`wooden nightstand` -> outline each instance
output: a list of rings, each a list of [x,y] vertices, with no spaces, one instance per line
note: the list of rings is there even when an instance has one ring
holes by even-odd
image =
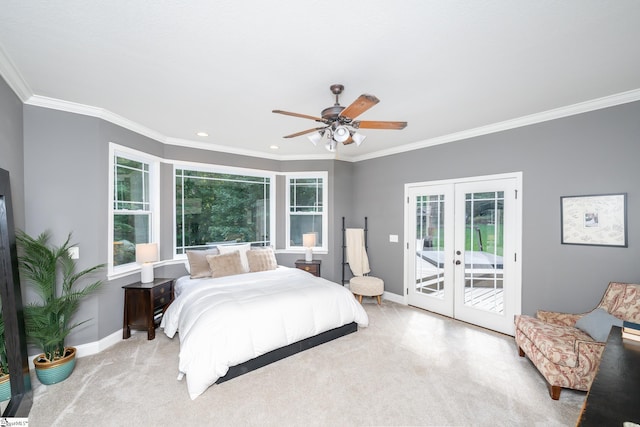
[[[295,260],[295,268],[301,269],[310,273],[317,277],[321,277],[321,260],[313,260],[308,262],[303,259]]]
[[[174,279],[160,278],[156,278],[153,282],[147,283],[136,282],[122,287],[125,291],[124,302],[123,339],[129,338],[131,329],[146,330],[148,335],[148,340],[153,340],[155,337],[155,328],[159,325],[165,310],[173,300],[174,296],[173,283]]]

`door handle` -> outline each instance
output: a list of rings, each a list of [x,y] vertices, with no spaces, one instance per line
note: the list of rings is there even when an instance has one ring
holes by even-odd
[[[461,261],[460,260],[456,260],[455,263],[455,265],[460,265],[461,263]]]

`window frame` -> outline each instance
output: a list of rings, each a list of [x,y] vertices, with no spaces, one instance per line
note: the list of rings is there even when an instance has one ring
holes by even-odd
[[[150,224],[149,231],[150,235],[149,237],[150,243],[154,242],[159,244],[160,234],[160,158],[141,151],[110,142],[109,145],[109,167],[108,190],[108,200],[109,206],[107,238],[108,249],[107,252],[107,278],[110,280],[140,271],[140,266],[135,262],[114,266],[113,260],[114,252],[114,215],[120,211],[114,208],[114,195],[115,187],[114,183],[115,175],[115,160],[116,156],[144,163],[149,166],[149,207],[148,211],[138,210],[131,212],[148,212]]]
[[[272,247],[276,248],[276,219],[277,215],[276,204],[276,173],[271,171],[213,164],[207,164],[192,162],[172,161],[173,168],[172,173],[172,181],[173,185],[172,192],[173,216],[172,221],[173,226],[172,237],[172,252],[174,260],[187,260],[186,250],[184,254],[177,254],[177,207],[176,192],[177,178],[176,171],[179,169],[209,173],[228,174],[242,176],[249,176],[269,179],[269,240]]]
[[[322,246],[317,245],[312,249],[316,253],[328,253],[329,242],[328,241],[328,217],[329,213],[328,184],[328,171],[312,171],[310,172],[289,172],[285,173],[285,211],[286,221],[285,250],[298,253],[306,251],[303,245],[291,245],[291,179],[322,179]]]

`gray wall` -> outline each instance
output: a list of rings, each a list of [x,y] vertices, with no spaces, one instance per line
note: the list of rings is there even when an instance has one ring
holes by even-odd
[[[333,199],[345,200],[344,192],[349,188],[342,185],[335,187],[333,173],[335,161],[312,161],[286,162],[166,145],[97,118],[26,105],[24,109],[24,163],[27,174],[24,193],[27,200],[26,231],[33,236],[45,230],[52,230],[54,244],[60,244],[70,231],[80,249],[79,267],[83,268],[107,262],[108,188],[109,141],[167,159],[267,170],[279,173],[293,171],[329,171],[330,206],[335,204]],[[122,286],[139,280],[139,273],[128,276],[108,281],[98,295],[90,298],[81,305],[76,320],[93,319],[73,332],[67,340],[70,345],[94,342],[122,328],[123,296]],[[162,163],[161,168],[161,259],[172,260],[173,220],[173,177],[171,164]],[[285,182],[282,178],[277,180],[278,192],[277,238],[282,242],[284,235]],[[183,263],[156,267],[155,277],[176,277],[187,274]],[[331,255],[315,255],[323,261],[323,276],[332,279],[335,274],[334,260]],[[292,267],[301,254],[278,254],[278,263]],[[330,212],[330,242],[336,241],[332,212]],[[34,297],[27,291],[24,296],[28,300]],[[351,165],[339,162],[344,170]],[[101,276],[106,279],[106,270]]]
[[[401,295],[403,288],[403,244],[389,243],[388,234],[404,235],[403,196],[405,183],[476,176],[518,171],[523,171],[523,218],[522,289],[523,313],[533,314],[537,309],[545,309],[578,312],[590,310],[598,303],[609,280],[640,283],[640,169],[637,165],[640,158],[640,101],[588,113],[411,152],[360,162],[354,165],[354,216],[369,216],[371,265],[375,273],[385,279],[385,290]],[[628,192],[628,248],[560,245],[560,196]]]
[[[20,229],[24,228],[24,173],[23,150],[23,106],[21,101],[0,76],[0,167],[10,172],[11,194],[15,227]]]
[[[0,166],[12,172],[16,221],[32,234],[51,229],[57,242],[72,230],[80,249],[80,268],[105,262],[107,257],[108,167],[108,141],[114,142],[168,159],[202,162],[283,172],[309,170],[329,170],[330,210],[330,254],[315,256],[323,260],[323,276],[334,281],[340,281],[342,254],[341,217],[345,216],[349,227],[363,227],[365,215],[369,218],[369,251],[373,272],[383,278],[388,292],[402,294],[403,260],[403,192],[405,183],[465,177],[519,171],[523,171],[523,312],[530,314],[540,308],[575,312],[589,310],[597,303],[608,280],[640,282],[638,263],[640,230],[634,220],[640,216],[640,171],[635,164],[640,156],[640,103],[634,103],[521,128],[401,154],[354,163],[335,161],[286,162],[193,149],[163,144],[99,119],[21,104],[4,82],[0,80]],[[560,245],[559,197],[595,193],[628,192],[629,248],[612,248]],[[77,318],[94,318],[70,336],[69,342],[73,345],[97,341],[120,329],[122,318],[122,285],[138,280],[139,276],[136,274],[107,283],[101,293],[84,303]],[[171,166],[164,164],[162,168],[162,241],[172,240],[172,190]],[[181,264],[157,268],[156,276],[174,277],[186,272]],[[291,266],[300,254],[278,254],[278,262]],[[170,259],[171,245],[163,245],[162,259]],[[400,243],[388,243],[389,234],[400,235]],[[279,191],[278,210],[284,209],[284,195]],[[284,233],[282,216],[278,216],[278,233]],[[279,179],[276,185],[284,189],[284,181]]]

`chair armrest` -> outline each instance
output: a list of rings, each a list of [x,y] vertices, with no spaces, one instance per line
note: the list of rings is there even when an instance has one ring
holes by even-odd
[[[537,310],[536,317],[541,320],[548,323],[565,326],[574,326],[578,319],[585,314],[578,314],[555,312],[541,310]]]
[[[580,361],[580,356],[585,357],[591,364],[593,369],[594,368],[597,370],[603,352],[605,348],[606,343],[594,341],[587,341],[578,339],[575,343],[579,359]]]

